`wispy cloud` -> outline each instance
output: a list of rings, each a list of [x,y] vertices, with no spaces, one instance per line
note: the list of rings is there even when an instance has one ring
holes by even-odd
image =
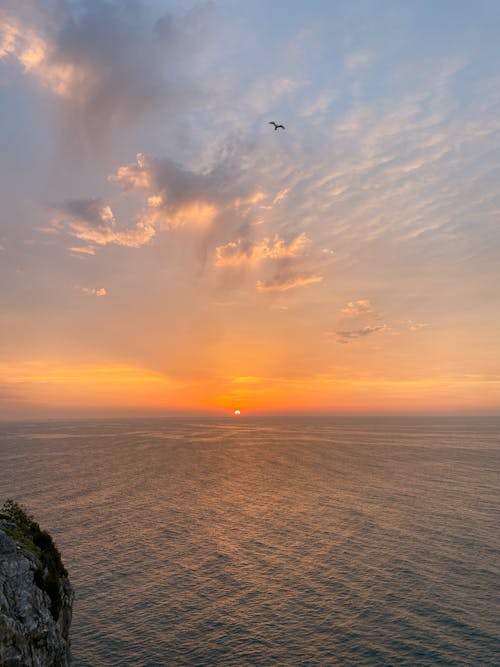
[[[287,241],[277,236],[271,239],[265,238],[257,242],[253,242],[247,239],[239,239],[235,241],[231,241],[224,245],[216,247],[216,256],[215,265],[218,267],[234,267],[249,263],[257,263],[266,259],[283,259],[296,257],[305,253],[311,242],[304,232],[293,238]]]
[[[369,300],[365,299],[359,299],[361,300],[352,301],[348,302],[340,311],[341,314],[348,317],[355,317],[367,315],[371,315],[375,314],[375,310]]]
[[[320,275],[306,274],[299,274],[295,275],[279,275],[269,280],[261,281],[262,280],[257,281],[257,290],[260,292],[284,292],[288,290],[321,282],[324,278]]]
[[[414,320],[408,320],[404,322],[403,323],[409,331],[419,331],[423,329],[429,328],[431,326],[429,323],[413,321]]]
[[[79,288],[82,293],[86,295],[91,296],[102,297],[107,295],[107,292],[105,288],[95,288],[81,287],[83,288]]]
[[[131,247],[140,247],[149,241],[155,234],[154,228],[142,220],[136,223],[134,227],[123,230],[118,229],[112,208],[100,198],[89,199],[71,200],[59,205],[54,212],[52,219],[52,228],[58,231],[65,231],[70,235],[91,244],[102,246],[111,243]],[[95,251],[92,245],[88,245],[81,248],[70,247],[70,251],[92,255]]]
[[[91,246],[83,246],[81,247],[75,246],[67,248],[69,251],[78,255],[95,255],[95,247]]]
[[[354,330],[350,330],[336,331],[335,333],[338,342],[346,344],[376,333],[385,332],[390,330],[390,327],[386,324],[382,324],[380,325],[367,326]]]
[[[288,195],[290,191],[290,190],[291,189],[288,187],[281,189],[275,196],[273,200],[273,205],[274,205],[284,200]]]

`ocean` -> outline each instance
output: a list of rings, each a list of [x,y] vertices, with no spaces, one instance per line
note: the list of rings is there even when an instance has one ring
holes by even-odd
[[[500,517],[500,418],[253,418],[233,417],[226,419],[111,420],[0,424],[0,502],[10,497],[26,505],[57,542],[76,592],[72,629],[72,649],[75,667],[208,665],[359,666],[500,665],[499,577]]]

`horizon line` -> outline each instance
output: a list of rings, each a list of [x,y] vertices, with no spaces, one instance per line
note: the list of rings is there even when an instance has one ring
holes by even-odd
[[[295,418],[312,419],[415,419],[446,418],[450,419],[461,418],[473,419],[500,418],[500,412],[468,413],[459,412],[409,413],[332,413],[272,412],[265,413],[257,412],[236,415],[232,412],[222,413],[184,412],[182,413],[157,414],[113,415],[99,416],[95,415],[77,416],[44,416],[14,417],[10,418],[0,417],[0,424],[17,423],[64,422],[99,421],[157,420],[180,419],[205,420],[203,419],[242,421],[254,419]]]

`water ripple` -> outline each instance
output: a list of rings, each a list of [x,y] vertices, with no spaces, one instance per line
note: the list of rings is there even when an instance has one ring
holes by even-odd
[[[499,665],[498,587],[499,419],[469,420],[240,419],[236,420],[142,420],[0,425],[0,487],[3,497],[14,497],[28,506],[55,536],[77,591],[72,634],[76,667],[235,665],[478,666]]]

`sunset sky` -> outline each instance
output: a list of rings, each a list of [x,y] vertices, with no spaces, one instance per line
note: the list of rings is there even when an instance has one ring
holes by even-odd
[[[500,410],[500,7],[499,1],[299,0],[219,0],[215,2],[151,1],[0,0],[0,419],[200,413],[241,414],[498,414]],[[270,120],[285,124],[286,130],[273,130]]]

